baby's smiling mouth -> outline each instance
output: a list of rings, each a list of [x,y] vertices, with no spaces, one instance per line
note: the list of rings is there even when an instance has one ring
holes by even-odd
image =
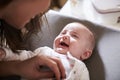
[[[60,42],[61,47],[62,46],[69,47],[69,45],[64,42]]]

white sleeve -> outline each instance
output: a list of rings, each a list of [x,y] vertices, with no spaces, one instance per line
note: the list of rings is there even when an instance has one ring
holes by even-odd
[[[89,72],[87,68],[88,67],[84,67],[83,72],[82,72],[80,80],[90,80]]]
[[[4,58],[1,60],[5,61],[18,60],[25,60],[34,56],[34,53],[32,51],[22,50],[17,50],[21,53],[18,54],[13,52],[11,49],[7,48],[2,48],[4,49],[6,53]]]
[[[42,47],[40,47],[35,50],[34,51],[35,54],[40,54],[38,55],[43,54],[49,56],[54,56],[55,55],[55,51],[51,48],[46,46]]]

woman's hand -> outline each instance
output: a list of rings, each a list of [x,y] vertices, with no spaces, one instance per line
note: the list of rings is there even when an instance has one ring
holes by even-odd
[[[20,61],[16,66],[16,70],[17,72],[16,74],[21,76],[22,77],[29,79],[34,79],[32,80],[46,78],[51,78],[56,77],[57,80],[60,80],[61,78],[65,78],[65,70],[60,60],[58,58],[42,55],[38,55],[30,59],[24,61]],[[49,67],[51,71],[44,71],[40,69],[40,66],[44,66]]]

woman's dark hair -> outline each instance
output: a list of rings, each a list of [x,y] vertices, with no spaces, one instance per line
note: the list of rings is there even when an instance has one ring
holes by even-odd
[[[13,52],[18,53],[19,53],[18,50],[27,49],[25,43],[28,38],[33,34],[37,34],[40,30],[41,32],[42,19],[42,15],[46,12],[42,13],[38,15],[36,15],[34,19],[31,19],[29,23],[25,25],[25,30],[26,30],[24,34],[23,33],[22,31],[17,29],[10,25],[5,21],[1,19],[0,20],[0,47],[4,47],[5,46],[10,48]],[[8,4],[12,2],[14,0],[0,0],[0,8],[5,8]],[[46,21],[47,23],[47,19],[45,16]]]
[[[6,47],[9,46],[9,47],[12,51],[17,53],[17,50],[26,49],[26,47],[24,43],[25,42],[27,38],[31,36],[31,34],[35,33],[35,34],[39,31],[41,30],[40,23],[41,25],[40,21],[39,16],[37,16],[33,19],[25,26],[27,33],[26,32],[23,36],[23,32],[22,34],[21,30],[19,30],[6,23],[4,20],[0,20],[0,45],[1,47],[6,46]]]
[[[9,3],[13,1],[11,0],[0,0],[0,8],[2,8],[9,4]]]
[[[26,24],[25,28],[27,32],[27,34],[26,32],[23,36],[23,32],[22,34],[21,30],[19,30],[8,24],[4,20],[0,19],[0,47],[6,46],[7,47],[8,47],[14,52],[18,53],[17,50],[26,49],[26,45],[25,47],[24,42],[28,37],[30,37],[31,34],[36,33],[41,30],[41,27],[40,26],[42,22],[41,19],[41,15],[37,15],[34,19],[30,19],[32,20],[27,24]],[[0,8],[3,7],[7,6],[7,4],[8,4],[13,0],[0,0]]]

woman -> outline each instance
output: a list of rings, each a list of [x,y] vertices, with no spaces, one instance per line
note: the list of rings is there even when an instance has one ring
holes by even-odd
[[[23,45],[23,43],[28,36],[38,31],[38,28],[40,31],[39,23],[39,19],[45,11],[47,11],[49,7],[51,0],[0,0],[0,40],[0,55],[5,52],[2,47],[9,47],[13,52],[20,53],[16,50],[20,50],[25,49],[25,45]],[[45,55],[38,55],[34,57],[24,61],[1,61],[0,64],[0,75],[1,77],[5,76],[16,75],[29,79],[37,79],[54,77],[55,76],[57,80],[61,80],[59,79],[65,77],[65,71],[61,62],[58,58],[45,56]],[[41,65],[42,66],[46,66],[50,68],[51,70],[51,72],[44,71],[44,72],[40,70]]]

